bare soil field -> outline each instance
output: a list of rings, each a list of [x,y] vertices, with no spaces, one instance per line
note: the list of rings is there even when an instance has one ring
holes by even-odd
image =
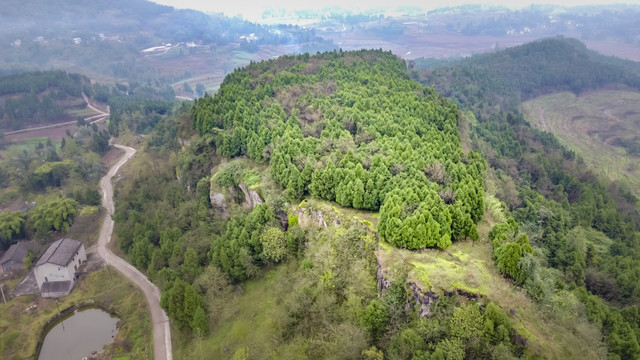
[[[632,141],[640,136],[640,92],[628,90],[612,89],[603,89],[582,94],[577,98],[573,93],[565,92],[542,96],[524,103],[523,110],[526,118],[532,125],[556,135],[564,145],[577,153],[595,172],[626,185],[636,194],[640,196],[640,157],[630,154],[620,145],[620,141]]]
[[[640,48],[634,45],[615,43],[603,41],[583,41],[589,49],[593,50],[605,55],[610,56],[614,56],[619,57],[625,59],[636,61],[640,61]]]
[[[422,57],[429,58],[441,58],[462,57],[508,47],[516,46],[538,39],[534,36],[516,36],[504,37],[482,36],[468,36],[453,34],[441,34],[435,35],[418,26],[410,26],[405,30],[404,35],[395,40],[387,40],[372,38],[370,34],[360,30],[349,32],[338,32],[322,35],[332,39],[345,50],[350,50],[364,48],[381,48],[385,50],[389,50],[406,59],[414,59]]]

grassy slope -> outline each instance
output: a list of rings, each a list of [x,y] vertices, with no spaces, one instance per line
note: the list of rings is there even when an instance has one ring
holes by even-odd
[[[116,271],[103,269],[88,275],[77,282],[74,290],[69,296],[59,299],[58,303],[51,299],[44,299],[36,295],[23,296],[12,299],[6,305],[0,305],[0,351],[3,359],[23,359],[33,355],[35,351],[38,335],[46,322],[58,312],[58,308],[62,310],[72,305],[91,300],[108,308],[118,314],[120,318],[119,331],[114,343],[108,347],[106,355],[130,355],[136,358],[151,358],[151,322],[147,305],[141,292],[130,282]],[[25,310],[33,304],[39,305],[33,312]]]
[[[417,252],[400,249],[384,244],[379,254],[387,268],[397,268],[403,265],[410,265],[409,278],[423,285],[425,290],[429,288],[437,294],[458,289],[481,295],[480,302],[493,301],[507,311],[514,310],[516,315],[511,317],[515,329],[528,340],[528,346],[532,353],[548,358],[572,358],[591,359],[602,358],[605,354],[598,329],[585,322],[576,318],[566,319],[557,318],[549,309],[543,309],[527,296],[523,290],[514,286],[512,282],[499,273],[495,265],[490,244],[488,240],[488,233],[494,222],[493,217],[488,213],[478,226],[480,240],[475,243],[469,240],[456,242],[446,250],[429,249]]]
[[[214,315],[216,327],[212,327],[212,333],[206,337],[193,339],[174,330],[174,359],[231,359],[238,349],[247,348],[251,359],[273,359],[272,354],[277,353],[284,359],[289,358],[304,358],[302,350],[293,348],[283,349],[278,347],[273,336],[277,320],[279,316],[281,303],[289,294],[290,289],[287,281],[298,268],[298,262],[291,261],[267,271],[260,278],[241,284],[241,291],[227,295],[224,301],[217,301]],[[286,357],[282,353],[296,354],[300,356]]]
[[[524,291],[516,287],[497,271],[488,239],[488,233],[495,220],[489,213],[479,225],[481,239],[477,242],[467,241],[457,242],[445,251],[432,249],[415,252],[396,248],[383,242],[380,243],[379,255],[386,267],[396,269],[406,266],[410,266],[409,279],[425,284],[429,283],[438,295],[444,290],[452,291],[459,289],[483,295],[480,302],[494,301],[507,311],[513,309],[517,315],[511,319],[520,334],[527,338],[531,353],[548,358],[572,358],[593,359],[605,357],[606,352],[597,329],[578,317],[578,313],[571,313],[570,318],[560,318],[548,308],[542,308],[531,300]],[[204,354],[219,359],[232,358],[236,350],[247,346],[251,359],[271,359],[274,352],[281,358],[304,358],[302,345],[294,344],[287,348],[278,347],[272,335],[279,316],[280,299],[287,298],[290,290],[287,284],[294,280],[300,265],[295,261],[290,261],[265,272],[263,277],[242,284],[242,291],[211,303],[214,307],[212,318],[212,334],[204,338],[192,339],[176,331],[174,337],[175,359],[201,358]],[[320,209],[326,214],[335,213],[344,220],[354,218],[363,221],[377,223],[377,213],[341,208],[335,204],[316,199],[309,199],[299,206]],[[370,224],[370,228],[375,229],[375,225]],[[326,217],[327,223],[332,216]]]
[[[615,138],[632,138],[640,135],[640,92],[616,90],[600,90],[583,94],[578,97],[568,91],[542,96],[524,103],[523,111],[527,120],[539,129],[551,132],[559,138],[564,145],[573,150],[584,159],[587,165],[609,179],[622,182],[630,186],[636,195],[640,195],[640,158],[632,156],[628,156],[623,148],[612,145],[611,141]]]

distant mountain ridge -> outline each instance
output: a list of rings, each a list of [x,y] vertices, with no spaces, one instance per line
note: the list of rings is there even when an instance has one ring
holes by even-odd
[[[253,33],[258,40],[269,42],[285,42],[291,40],[291,34],[272,31],[268,28],[237,18],[231,18],[221,15],[210,15],[195,10],[177,9],[143,0],[105,0],[87,1],[71,0],[67,1],[57,0],[48,1],[28,0],[24,1],[6,0],[0,8],[0,21],[3,25],[0,31],[0,38],[5,45],[20,38],[22,47],[30,42],[46,42],[52,38],[65,38],[69,43],[73,37],[87,41],[93,37],[93,41],[116,35],[139,46],[155,46],[159,41],[168,42],[181,42],[199,40],[205,43],[226,43],[238,40],[242,34],[247,35]],[[291,29],[294,36],[298,29]]]
[[[462,105],[479,104],[483,103],[479,99],[484,98],[490,106],[497,105],[513,110],[519,102],[544,94],[557,91],[571,91],[577,94],[587,90],[599,88],[611,84],[623,84],[640,90],[640,64],[635,62],[602,55],[587,49],[585,45],[578,40],[560,37],[535,41],[527,44],[497,52],[478,55],[449,63],[431,70],[420,70],[419,75],[421,83],[432,87],[446,96],[455,99]]]

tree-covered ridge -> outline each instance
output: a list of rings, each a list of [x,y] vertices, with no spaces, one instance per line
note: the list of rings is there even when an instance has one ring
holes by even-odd
[[[36,124],[58,121],[68,119],[65,110],[70,107],[82,108],[86,106],[82,99],[83,90],[87,89],[91,95],[91,84],[88,78],[77,74],[71,74],[61,71],[45,71],[43,72],[31,72],[2,76],[0,78],[0,129],[17,129]]]
[[[589,321],[601,330],[611,358],[639,358],[637,309],[640,299],[640,249],[638,240],[640,219],[636,197],[623,187],[597,178],[574,152],[564,148],[552,134],[533,129],[518,112],[519,99],[549,92],[571,90],[578,92],[607,85],[623,83],[633,87],[638,73],[637,63],[602,56],[588,51],[575,40],[548,39],[516,48],[466,59],[429,73],[423,84],[429,84],[459,103],[470,123],[471,146],[482,151],[491,166],[487,171],[487,192],[503,200],[512,212],[513,220],[499,224],[489,233],[497,266],[501,272],[523,286],[531,298],[542,304],[550,303],[567,288],[584,304]],[[534,251],[530,252],[521,231],[527,234]]]
[[[456,100],[463,105],[488,108],[498,105],[513,111],[519,102],[553,91],[571,91],[577,94],[590,89],[598,88],[613,83],[622,83],[640,90],[640,66],[634,62],[601,55],[587,49],[585,45],[574,39],[567,39],[559,37],[540,40],[498,52],[477,55],[431,70],[422,71],[420,75],[422,84],[432,87],[447,97]]]
[[[195,128],[202,136],[212,136],[221,156],[232,157],[245,155],[254,160],[270,163],[272,176],[285,190],[289,198],[296,199],[309,194],[355,209],[380,210],[379,233],[391,243],[411,249],[434,247],[447,248],[453,240],[466,237],[477,238],[475,224],[483,215],[483,181],[484,161],[473,152],[464,154],[457,129],[458,115],[457,108],[430,89],[408,79],[403,62],[390,53],[379,51],[361,51],[348,53],[339,52],[285,57],[272,61],[255,63],[226,77],[217,96],[200,99],[192,110]]]

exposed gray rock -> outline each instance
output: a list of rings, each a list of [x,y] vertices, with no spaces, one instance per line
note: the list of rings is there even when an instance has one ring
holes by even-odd
[[[254,207],[257,205],[263,204],[263,202],[259,195],[252,186],[252,187],[249,188],[249,196]]]
[[[263,202],[259,195],[254,189],[253,187],[248,188],[243,184],[239,184],[238,186],[243,193],[244,197],[244,206],[252,209],[256,206],[263,203]]]
[[[463,290],[459,289],[457,289],[457,291],[458,295],[466,297],[469,300],[475,301],[482,296],[479,294],[477,294]]]
[[[420,318],[431,316],[430,306],[438,300],[438,296],[433,291],[423,291],[419,284],[415,282],[410,282],[409,287],[408,294],[405,306],[405,311],[410,311],[413,306],[416,310]],[[385,267],[379,255],[377,258],[377,276],[378,292],[381,293],[391,287],[390,270]]]
[[[431,291],[423,292],[417,283],[413,282],[409,284],[409,291],[406,308],[410,308],[412,304],[418,313],[419,317],[422,318],[427,317],[431,315],[430,309],[431,305],[437,301],[438,297],[435,293]]]
[[[223,214],[227,214],[227,205],[226,200],[224,195],[225,194],[213,192],[215,193],[210,194],[210,201],[213,208],[220,210]]]
[[[308,225],[323,227],[328,227],[327,222],[325,221],[323,212],[319,210],[313,210],[305,208],[300,207],[295,211],[295,215],[298,216],[298,223],[302,226],[310,226]]]
[[[381,261],[379,257],[377,257],[377,266],[378,264],[377,274],[378,292],[381,293],[387,290],[391,285],[391,281],[389,278],[389,270],[385,268]]]
[[[242,192],[244,196],[244,206],[248,208],[253,208],[252,201],[251,203],[251,198],[247,189],[245,185],[241,183],[241,184],[238,185],[238,187]]]

